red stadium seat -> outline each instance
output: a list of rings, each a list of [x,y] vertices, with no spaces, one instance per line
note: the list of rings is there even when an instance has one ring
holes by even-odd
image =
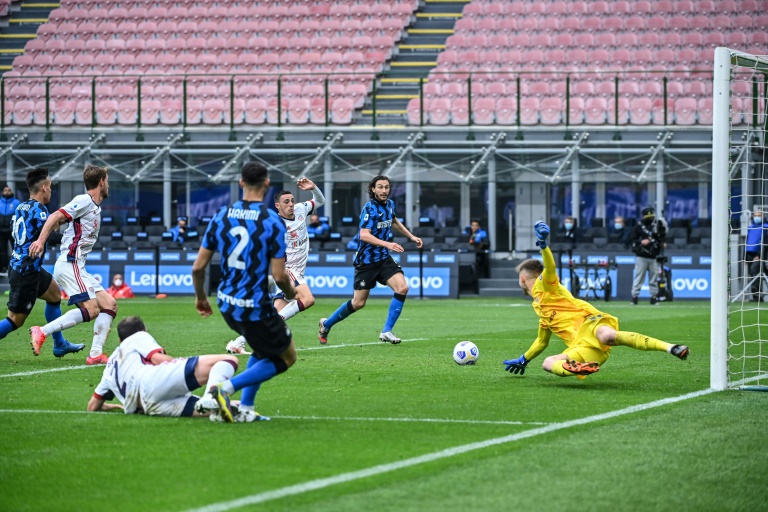
[[[554,125],[561,124],[563,119],[564,101],[561,97],[546,97],[541,100],[539,110],[541,123],[545,125]]]
[[[495,99],[490,97],[483,98],[479,98],[475,101],[473,101],[472,108],[472,120],[474,124],[481,125],[491,125],[494,121]]]
[[[674,106],[674,100],[670,99],[669,98],[665,104],[663,97],[659,97],[652,100],[652,119],[653,124],[663,125],[663,124],[671,124],[673,120]],[[666,111],[666,123],[665,122],[665,109]]]
[[[517,115],[518,111],[515,97],[502,97],[496,100],[496,108],[495,112],[496,116],[496,123],[502,125],[514,125],[517,121]]]
[[[611,85],[610,94],[604,96],[589,98],[585,101],[584,109],[585,121],[589,124],[603,124],[609,120],[613,123],[615,111],[614,109],[615,103],[613,99],[613,85]],[[625,98],[619,98],[620,102],[624,105],[624,118],[628,117],[629,107],[629,101]],[[595,92],[600,92],[599,82]],[[623,124],[628,122],[625,120]]]
[[[585,119],[585,102],[584,98],[580,97],[571,97],[569,101],[568,120],[568,125],[579,125],[584,123]]]
[[[334,124],[344,125],[345,124],[351,124],[354,111],[353,103],[351,99],[347,98],[339,98],[333,101],[331,109],[331,122]]]
[[[451,103],[451,123],[454,125],[459,125],[461,126],[469,124],[469,110],[468,99],[464,97],[454,99]]]
[[[538,98],[532,97],[523,97],[520,101],[520,125],[534,125],[539,123],[539,117],[540,103]]]
[[[447,125],[450,121],[450,113],[451,105],[449,100],[444,98],[437,98],[430,101],[428,106],[424,107],[428,109],[429,123],[433,125]]]
[[[674,122],[678,125],[692,125],[696,123],[697,100],[693,98],[679,98],[675,101],[674,108]]]

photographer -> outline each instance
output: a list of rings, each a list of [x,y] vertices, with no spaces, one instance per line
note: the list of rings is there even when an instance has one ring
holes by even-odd
[[[658,305],[658,286],[657,279],[660,263],[656,260],[662,253],[665,246],[666,228],[664,223],[656,219],[654,207],[646,206],[641,211],[641,220],[634,227],[630,238],[632,251],[636,256],[636,260],[632,290],[631,304],[637,305],[639,294],[647,273],[650,293],[650,305]]]
[[[761,290],[762,279],[760,278],[762,263],[766,258],[766,243],[768,243],[768,224],[763,213],[760,208],[755,208],[753,212],[751,221],[747,228],[745,248],[745,262],[747,266],[750,278],[751,285],[750,289],[751,295],[750,300],[759,302],[761,299],[761,291],[766,294],[766,290]]]

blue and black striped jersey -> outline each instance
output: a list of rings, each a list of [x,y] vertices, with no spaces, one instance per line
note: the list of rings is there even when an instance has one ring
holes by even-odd
[[[202,247],[220,253],[222,277],[218,289],[217,298],[220,312],[230,314],[236,321],[257,321],[277,314],[268,293],[268,277],[272,258],[285,258],[285,224],[278,214],[260,202],[251,202],[240,200],[229,206],[222,207],[211,220],[202,241]]]
[[[372,235],[383,241],[389,241],[392,235],[391,230],[392,223],[395,218],[394,201],[389,200],[383,205],[375,200],[371,200],[364,205],[362,212],[361,210],[359,229],[369,229]],[[363,265],[381,261],[389,257],[389,249],[381,246],[376,246],[366,243],[361,240],[358,247],[354,262],[355,265]]]
[[[33,258],[29,256],[29,246],[38,239],[43,226],[48,218],[48,211],[46,206],[33,199],[29,199],[18,206],[13,216],[11,224],[14,246],[10,263],[11,268],[17,272],[23,274],[40,271],[43,255]]]

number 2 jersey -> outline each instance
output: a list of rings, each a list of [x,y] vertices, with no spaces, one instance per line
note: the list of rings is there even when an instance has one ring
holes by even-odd
[[[46,206],[33,199],[20,203],[16,209],[11,223],[14,246],[11,257],[10,266],[13,270],[21,274],[26,274],[39,271],[42,264],[42,254],[36,258],[30,258],[29,253],[29,246],[38,239],[43,226],[48,218],[48,211]]]
[[[63,236],[59,261],[77,261],[84,264],[87,254],[90,253],[98,238],[101,218],[101,208],[93,200],[88,193],[77,196],[64,206],[59,209],[69,223]]]
[[[164,353],[163,349],[149,333],[142,331],[130,336],[121,342],[115,349],[109,358],[101,379],[94,391],[94,396],[99,399],[110,400],[116,397],[124,406],[124,413],[129,414],[135,413],[140,405],[140,396],[139,392],[141,380],[145,373],[155,366],[151,362],[152,355],[158,352]]]
[[[220,266],[222,275],[217,294],[218,306],[222,314],[228,314],[235,320],[240,322],[249,321],[254,322],[277,315],[268,293],[268,276],[273,258],[284,258],[286,254],[285,239],[286,228],[283,219],[274,211],[269,209],[264,203],[240,200],[229,206],[222,207],[214,216],[210,222],[201,243],[201,247],[221,254]]]

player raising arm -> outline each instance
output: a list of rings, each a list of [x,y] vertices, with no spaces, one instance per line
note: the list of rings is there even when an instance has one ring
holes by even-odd
[[[192,395],[192,391],[211,382],[220,383],[232,377],[237,369],[239,363],[234,356],[222,355],[205,355],[186,358],[174,358],[165,354],[164,350],[147,331],[140,317],[126,317],[116,326],[120,343],[109,358],[101,379],[88,403],[87,410],[93,412],[123,409],[126,414],[143,414],[155,416],[208,416],[209,412],[199,413],[193,408],[199,398]],[[250,421],[239,412],[234,421]],[[123,405],[106,403],[116,397]]]
[[[504,361],[505,368],[508,372],[523,374],[528,363],[546,349],[553,333],[562,339],[567,347],[563,353],[546,357],[542,366],[545,371],[564,377],[576,375],[582,378],[598,371],[608,358],[613,346],[621,345],[640,350],[651,350],[667,352],[683,360],[687,358],[689,351],[687,346],[670,344],[642,334],[619,330],[619,322],[617,318],[599,311],[587,302],[576,298],[559,282],[554,257],[547,244],[550,228],[546,223],[540,221],[535,224],[536,242],[541,250],[542,260],[528,259],[519,264],[516,269],[519,274],[519,283],[522,290],[533,299],[532,305],[539,318],[538,336],[529,349],[518,358]]]

